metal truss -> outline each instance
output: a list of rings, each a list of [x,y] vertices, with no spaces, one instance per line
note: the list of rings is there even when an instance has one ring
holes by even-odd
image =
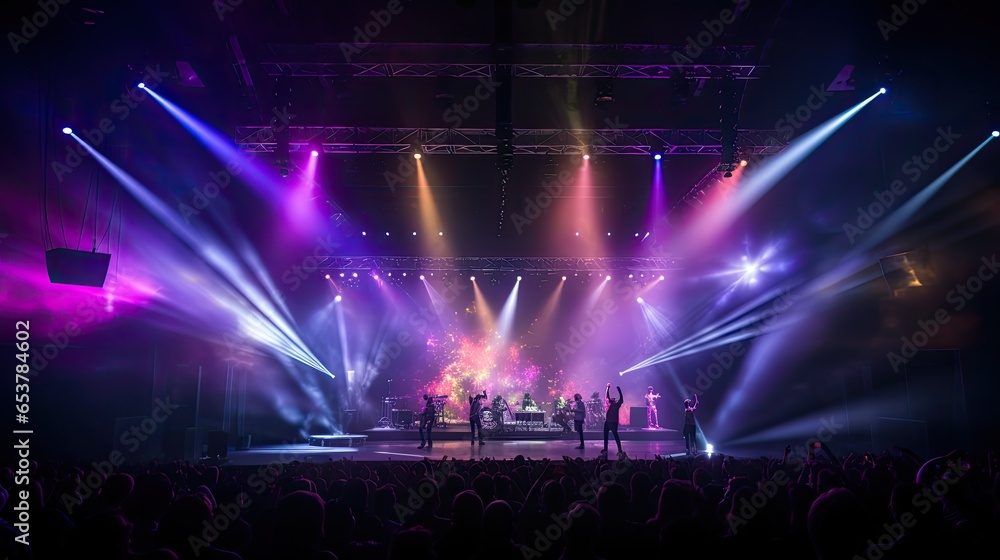
[[[643,272],[657,272],[682,269],[681,259],[672,257],[413,257],[391,256],[318,256],[320,270],[382,272],[398,271],[409,272],[438,272],[459,271],[494,273],[507,272],[542,273],[575,272],[612,272],[616,271]]]
[[[592,154],[647,155],[662,153],[666,155],[720,155],[722,146],[722,132],[718,130],[690,129],[514,129],[513,134],[514,154],[579,154],[585,150]],[[323,153],[344,154],[371,153],[411,153],[418,145],[424,154],[497,154],[496,129],[317,127],[289,127],[289,152],[298,152],[322,148]],[[786,144],[782,134],[774,130],[739,130],[737,141],[740,151],[746,155],[771,153]],[[277,146],[272,128],[264,126],[240,126],[236,128],[235,140],[242,150],[249,152],[274,152]]]
[[[511,46],[511,76],[525,78],[587,78],[666,79],[681,76],[692,79],[706,79],[732,77],[739,79],[755,79],[757,46],[702,47],[691,42],[685,46],[634,44],[608,45],[573,45],[520,44]],[[261,62],[267,75],[301,77],[335,76],[380,77],[443,77],[493,79],[497,72],[493,44],[370,43],[366,45],[342,44],[270,45],[275,54],[274,60]]]

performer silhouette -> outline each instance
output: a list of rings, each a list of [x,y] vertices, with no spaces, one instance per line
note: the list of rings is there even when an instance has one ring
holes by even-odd
[[[583,428],[587,413],[586,404],[579,393],[575,393],[574,398],[573,412],[574,416],[574,427],[579,436],[580,445],[575,448],[578,449],[584,449],[584,439]]]
[[[619,426],[619,412],[623,402],[623,395],[620,387],[616,387],[618,392],[618,400],[611,398],[610,393],[611,384],[609,382],[606,387],[606,395],[605,399],[606,407],[606,416],[604,426],[604,446],[602,454],[607,456],[608,448],[608,436],[609,432],[613,435],[617,446],[619,459],[623,454],[621,443],[618,430]]]
[[[687,398],[684,402],[684,423],[682,432],[684,437],[687,454],[695,454],[697,451],[696,437],[697,425],[694,413],[699,403],[698,395],[694,394],[693,401]]]
[[[434,404],[434,398],[425,393],[423,397],[426,402],[423,410],[419,428],[421,443],[418,449],[422,449],[426,446],[428,450],[432,450],[432,430],[435,423],[436,411]],[[426,441],[424,433],[426,429]]]
[[[658,423],[656,405],[655,399],[660,398],[660,393],[653,394],[653,387],[649,386],[647,389],[647,393],[645,397],[647,405],[647,423],[649,428],[659,428]]]
[[[483,402],[487,397],[485,389],[481,394],[468,397],[470,408],[469,417],[472,439],[472,443],[474,446],[476,441],[477,427],[479,436],[479,446],[484,444],[480,414]]]

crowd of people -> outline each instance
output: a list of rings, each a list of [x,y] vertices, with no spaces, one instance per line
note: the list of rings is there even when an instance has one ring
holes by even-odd
[[[19,496],[14,492],[15,470],[0,471],[1,554],[9,558],[137,560],[208,559],[248,560],[555,559],[631,559],[647,554],[713,558],[731,555],[823,560],[964,557],[990,550],[1000,517],[1000,462],[996,454],[952,454],[925,460],[906,450],[837,457],[824,445],[800,457],[788,447],[782,457],[740,458],[716,454],[679,457],[537,460],[520,456],[512,460],[435,458],[412,462],[293,462],[247,467],[182,462],[154,463],[106,469],[106,465],[30,464],[30,546],[16,542]]]

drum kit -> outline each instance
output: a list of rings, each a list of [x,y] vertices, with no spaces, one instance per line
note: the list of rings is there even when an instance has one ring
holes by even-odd
[[[382,415],[375,427],[384,428],[407,429],[413,427],[422,415],[422,410],[416,411],[409,408],[402,408],[410,401],[409,397],[394,396],[382,398]],[[447,426],[444,415],[445,400],[449,397],[448,396],[436,397],[434,401],[435,415],[435,425],[440,427]]]

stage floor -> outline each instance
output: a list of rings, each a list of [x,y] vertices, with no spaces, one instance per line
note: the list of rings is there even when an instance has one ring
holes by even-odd
[[[271,463],[285,463],[293,461],[316,463],[339,460],[343,458],[356,461],[417,461],[425,458],[438,459],[444,457],[462,459],[475,459],[487,457],[498,459],[512,459],[519,455],[536,459],[562,460],[563,456],[588,458],[596,458],[603,448],[603,440],[591,439],[585,440],[585,450],[575,449],[579,439],[567,439],[553,440],[489,440],[483,445],[470,445],[468,440],[436,441],[432,450],[417,448],[420,440],[372,441],[353,447],[324,447],[305,444],[262,446],[240,451],[229,451],[225,465],[240,466],[265,465]],[[685,452],[683,440],[674,438],[655,441],[622,440],[623,451],[632,459],[653,459],[657,456],[683,456]],[[613,438],[609,443],[611,458],[615,458],[616,448]]]

